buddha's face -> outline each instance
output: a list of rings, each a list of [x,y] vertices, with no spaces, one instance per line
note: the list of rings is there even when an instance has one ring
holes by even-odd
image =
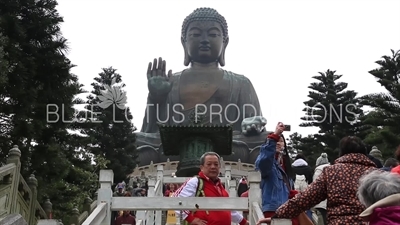
[[[224,49],[223,34],[221,25],[217,22],[209,21],[194,21],[189,24],[186,35],[186,42],[184,43],[186,51],[193,62],[201,63],[205,64],[208,63],[217,62],[221,55]]]

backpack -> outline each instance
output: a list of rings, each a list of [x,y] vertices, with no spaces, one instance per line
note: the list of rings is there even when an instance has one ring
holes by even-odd
[[[305,175],[300,175],[296,174],[296,178],[294,184],[295,190],[300,191],[300,192],[305,190],[308,186],[308,183],[306,179]]]
[[[205,197],[205,194],[203,189],[204,185],[204,183],[203,179],[201,179],[198,175],[194,176],[197,177],[198,181],[198,185],[197,185],[195,197]],[[185,219],[183,222],[183,225],[189,225],[189,224]],[[194,214],[196,210],[195,210],[190,213]],[[208,211],[205,212],[208,214]]]

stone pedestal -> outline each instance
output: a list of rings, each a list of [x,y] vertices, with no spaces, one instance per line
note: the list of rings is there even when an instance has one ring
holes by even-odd
[[[232,154],[232,127],[229,125],[224,126],[206,125],[173,126],[159,125],[160,131],[160,135],[164,151],[163,154],[167,156],[174,156],[179,155],[179,162],[176,174],[177,177],[190,177],[198,174],[200,167],[200,158],[204,153],[213,151],[221,155],[228,155]]]

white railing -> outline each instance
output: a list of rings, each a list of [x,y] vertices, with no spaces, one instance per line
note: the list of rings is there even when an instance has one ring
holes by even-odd
[[[228,192],[230,197],[221,202],[221,198],[215,197],[168,198],[162,196],[163,184],[168,183],[176,183],[180,184],[185,182],[189,178],[175,177],[177,178],[168,177],[164,177],[163,169],[163,165],[157,165],[157,176],[153,179],[149,179],[148,184],[148,197],[138,202],[138,198],[117,197],[113,197],[111,186],[113,181],[114,176],[112,170],[101,170],[99,178],[100,186],[98,193],[98,203],[97,207],[89,216],[82,225],[110,225],[111,221],[111,212],[123,210],[136,211],[136,225],[157,225],[161,224],[163,211],[174,210],[196,210],[198,205],[203,210],[221,211],[224,210],[249,211],[249,221],[250,225],[255,225],[259,219],[263,217],[260,206],[261,202],[261,195],[260,184],[261,178],[259,172],[248,172],[248,181],[250,185],[249,198],[236,197],[236,180],[231,180],[231,170],[230,166],[225,166],[225,177],[221,179],[225,184],[225,187]],[[283,225],[292,223],[283,221],[273,221]]]
[[[106,215],[106,210],[107,204],[105,203],[101,203],[97,205],[97,206],[94,210],[82,224],[83,225],[90,225],[101,224],[101,223],[104,219]]]

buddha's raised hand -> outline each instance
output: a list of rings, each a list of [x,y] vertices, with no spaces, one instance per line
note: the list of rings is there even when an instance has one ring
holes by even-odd
[[[167,75],[166,72],[166,63],[165,59],[164,62],[160,56],[157,63],[157,59],[154,59],[153,63],[151,62],[149,63],[147,72],[148,86],[149,92],[152,99],[157,101],[161,101],[161,100],[166,98],[171,90],[172,86],[170,80],[171,75],[172,77],[172,70],[169,70]]]

